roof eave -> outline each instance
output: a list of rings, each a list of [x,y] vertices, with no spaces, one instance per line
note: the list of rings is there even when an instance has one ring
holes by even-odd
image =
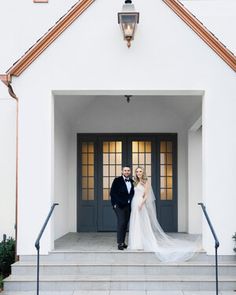
[[[11,83],[12,78],[10,74],[0,74],[0,79],[4,84],[8,86],[9,84],[10,83]]]
[[[72,7],[55,25],[41,38],[17,61],[12,67],[7,70],[6,74],[9,75],[18,77],[36,58],[49,46],[53,43],[55,39],[57,39],[81,14],[96,0],[81,0]]]
[[[208,30],[186,7],[182,4],[181,4],[179,0],[162,0],[188,25],[208,46],[209,46],[231,67],[235,72],[236,70],[236,56],[221,42],[217,39],[215,35]]]

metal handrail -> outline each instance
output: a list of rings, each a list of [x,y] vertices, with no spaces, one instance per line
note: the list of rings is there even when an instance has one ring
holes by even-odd
[[[206,218],[207,222],[209,226],[215,241],[215,268],[216,284],[216,295],[218,295],[218,251],[217,253],[218,248],[220,245],[219,241],[217,237],[214,229],[207,213],[205,205],[202,203],[198,203],[198,205],[200,205]]]
[[[49,220],[55,207],[55,206],[59,205],[58,203],[54,203],[51,207],[51,208],[47,217],[39,233],[35,243],[35,246],[37,250],[37,295],[39,295],[39,269],[40,253],[40,240],[46,227]]]

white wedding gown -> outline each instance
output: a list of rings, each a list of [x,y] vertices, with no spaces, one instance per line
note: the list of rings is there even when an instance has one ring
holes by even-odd
[[[151,185],[148,191],[148,197],[146,201],[141,209],[139,209],[139,206],[142,201],[144,194],[145,189],[142,184],[138,183],[135,189],[134,197],[133,197],[131,205],[131,211],[129,231],[128,244],[128,248],[131,250],[141,250],[154,252],[159,259],[164,262],[178,262],[185,261],[191,258],[195,254],[199,252],[201,248],[200,237],[194,241],[183,240],[179,239],[175,239],[165,234],[157,220],[156,214],[155,197],[152,190]]]

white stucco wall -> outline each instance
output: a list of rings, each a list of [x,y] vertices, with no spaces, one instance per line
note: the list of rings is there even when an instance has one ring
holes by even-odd
[[[120,30],[117,24],[116,14],[121,8],[121,4],[105,0],[95,1],[88,11],[84,14],[56,41],[18,78],[13,80],[13,86],[20,99],[20,153],[19,220],[19,233],[18,254],[34,254],[33,243],[36,234],[41,226],[53,199],[53,158],[53,106],[51,98],[51,90],[62,90],[68,91],[85,90],[122,90],[124,94],[140,91],[158,90],[163,91],[204,90],[203,121],[203,198],[221,242],[220,254],[232,254],[232,233],[236,232],[233,222],[235,215],[236,200],[234,187],[235,181],[235,163],[236,139],[231,135],[236,133],[236,121],[235,116],[236,102],[235,98],[236,92],[235,73],[161,1],[152,0],[147,4],[140,0],[134,2],[141,14],[139,26],[132,47],[128,50],[122,38]],[[203,245],[208,253],[213,253],[214,249],[211,236],[205,222],[203,222]],[[52,237],[51,228],[47,229],[41,251],[46,254],[50,248]]]
[[[201,221],[202,212],[199,206],[199,210],[196,210],[197,204],[202,201],[202,133],[201,128],[193,132],[191,129],[188,133],[188,211],[189,229],[189,233],[197,234],[201,233],[202,229],[202,219]]]
[[[0,168],[0,240],[2,240],[3,234],[15,238],[15,213],[16,191],[15,173],[16,169],[16,114],[16,102],[12,99],[7,99],[2,98],[0,101]]]
[[[180,0],[181,3],[194,15],[222,42],[226,45],[228,49],[235,53],[236,51],[236,38],[233,37],[232,33],[232,29],[236,27],[236,19],[235,15],[236,7],[236,1],[234,0],[190,0]]]
[[[70,185],[69,182],[69,168],[70,136],[71,132],[67,122],[59,108],[55,107],[55,120],[54,124],[55,128],[54,139],[55,156],[54,165],[54,194],[53,198],[55,203],[56,202],[60,204],[55,210],[53,218],[55,230],[54,235],[54,240],[70,231],[69,225],[70,215],[69,205],[70,201],[69,190]]]

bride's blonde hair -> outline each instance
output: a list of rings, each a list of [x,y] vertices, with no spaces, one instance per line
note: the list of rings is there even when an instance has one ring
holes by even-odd
[[[146,183],[148,179],[146,175],[146,173],[143,167],[138,166],[135,170],[135,174],[134,181],[136,185],[141,181],[141,182]],[[141,169],[143,173],[141,178],[140,180],[137,176],[137,169]]]

